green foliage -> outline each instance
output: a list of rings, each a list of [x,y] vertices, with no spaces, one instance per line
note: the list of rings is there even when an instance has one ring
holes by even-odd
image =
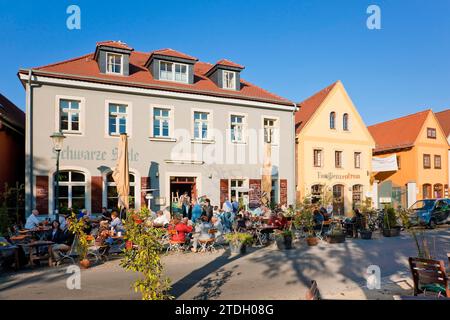
[[[0,206],[0,235],[2,235],[4,236],[8,234],[8,229],[12,222],[10,216],[9,217],[8,212],[5,201]]]
[[[402,224],[411,235],[415,244],[417,251],[417,256],[420,258],[433,259],[429,249],[429,245],[424,231],[420,229],[419,230],[412,227],[410,217],[416,214],[412,211],[407,209],[401,209],[397,212],[402,222]]]
[[[5,236],[8,232],[8,230],[14,223],[19,224],[21,215],[23,218],[24,203],[24,185],[22,184],[16,183],[15,186],[10,187],[6,182],[3,189],[5,190],[0,196],[0,234]]]
[[[238,245],[242,243],[243,244],[248,245],[252,243],[253,241],[253,236],[247,233],[237,232],[233,232],[224,235],[226,241],[234,245]]]
[[[72,232],[75,236],[77,240],[77,248],[80,255],[80,260],[82,260],[86,258],[88,251],[88,242],[86,233],[84,231],[85,226],[85,222],[84,219],[77,219],[77,215],[73,211],[71,215],[69,218],[68,230]]]
[[[125,269],[131,271],[138,272],[140,276],[133,284],[134,289],[136,292],[140,291],[142,295],[142,300],[163,300],[172,298],[168,293],[170,286],[170,280],[163,277],[163,266],[161,260],[162,245],[160,240],[164,233],[164,230],[157,228],[146,228],[144,221],[149,217],[149,211],[146,207],[139,212],[130,212],[124,222],[124,226],[126,231],[126,240],[130,245],[125,249],[123,258],[120,265]]]
[[[293,237],[293,233],[292,231],[288,229],[283,229],[285,230],[277,230],[277,232],[275,234],[277,238]]]
[[[383,224],[385,229],[391,229],[397,226],[397,216],[396,212],[394,208],[390,206],[390,207],[387,208],[385,213],[384,215],[384,219]]]
[[[315,204],[314,206],[308,197],[305,197],[302,203],[297,203],[297,213],[294,219],[294,226],[298,229],[305,229],[311,237],[314,235],[314,217],[313,212]]]

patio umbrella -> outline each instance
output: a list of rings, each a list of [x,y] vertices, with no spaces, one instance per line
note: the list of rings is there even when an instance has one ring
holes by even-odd
[[[112,175],[113,179],[115,182],[118,195],[118,206],[121,210],[129,208],[129,170],[128,147],[127,134],[121,134],[119,143],[118,152],[118,161]]]
[[[272,172],[271,149],[271,144],[269,143],[265,143],[265,147],[263,167],[262,174],[262,195],[261,200],[264,205],[268,205],[270,202],[270,196],[272,188]]]

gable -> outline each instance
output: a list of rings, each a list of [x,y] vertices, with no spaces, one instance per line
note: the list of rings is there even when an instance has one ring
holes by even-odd
[[[429,112],[429,113],[418,135],[415,144],[427,144],[446,145],[448,144],[446,136],[443,130],[433,112]],[[432,128],[436,129],[436,139],[427,138],[427,128]]]
[[[374,141],[371,136],[359,113],[347,93],[341,82],[339,80],[314,113],[302,130],[300,134],[303,136],[333,139],[341,139],[347,141],[359,141],[374,146]],[[343,118],[344,114],[348,114],[349,124],[349,131],[343,131]],[[330,112],[335,112],[336,118],[335,117],[336,129],[330,129]]]

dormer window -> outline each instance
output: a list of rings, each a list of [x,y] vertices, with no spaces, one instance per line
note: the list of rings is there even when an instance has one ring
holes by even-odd
[[[223,88],[226,89],[235,90],[236,88],[236,81],[235,72],[231,71],[225,71],[224,69],[223,74]]]
[[[123,65],[123,55],[120,54],[108,53],[106,55],[106,64],[107,68],[106,69],[107,73],[113,74],[117,74],[122,75]]]
[[[186,83],[188,82],[188,66],[184,64],[169,62],[164,61],[160,61],[159,75],[159,79],[162,80],[179,82]]]

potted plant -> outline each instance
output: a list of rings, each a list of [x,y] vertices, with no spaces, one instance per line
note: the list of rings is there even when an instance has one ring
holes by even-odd
[[[253,239],[253,238],[250,234],[246,233],[238,232],[233,232],[225,235],[225,240],[229,243],[230,249],[232,254],[245,254],[246,252],[246,247],[252,243]]]
[[[290,230],[286,229],[284,230],[278,230],[275,235],[276,242],[278,249],[283,250],[287,250],[292,249],[292,244],[293,232]]]
[[[341,243],[345,242],[346,238],[346,235],[340,223],[337,223],[336,227],[327,235],[327,239],[326,237],[328,243]]]
[[[79,261],[81,268],[86,269],[90,267],[90,262],[87,258],[88,249],[89,241],[89,236],[84,231],[85,223],[85,219],[78,219],[75,213],[76,212],[72,212],[70,219],[70,223],[68,225],[69,230],[75,235],[75,239],[77,247],[77,250],[79,254]]]
[[[365,205],[361,208],[361,212],[363,216],[361,221],[362,227],[359,231],[359,232],[361,239],[368,240],[372,239],[372,231],[369,227],[369,217],[372,212],[371,205],[370,207],[371,201],[370,204]]]
[[[314,217],[312,209],[306,199],[301,209],[299,214],[295,217],[294,224],[297,229],[302,229],[307,232],[306,242],[310,246],[314,246],[318,244],[318,239],[315,234],[314,229],[315,224],[314,221]]]
[[[383,218],[383,236],[388,237],[392,237],[399,236],[400,232],[400,228],[397,223],[397,216],[394,208],[392,207],[388,207],[385,212]]]

